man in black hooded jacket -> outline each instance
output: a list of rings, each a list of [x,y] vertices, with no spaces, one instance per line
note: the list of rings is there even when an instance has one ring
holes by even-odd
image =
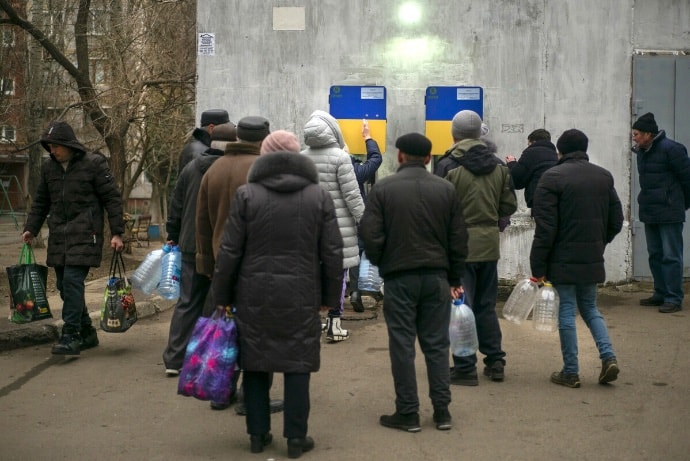
[[[85,281],[91,267],[100,267],[103,245],[104,209],[107,213],[111,234],[110,247],[117,252],[122,251],[124,226],[121,197],[105,157],[89,152],[77,139],[71,126],[62,120],[51,123],[41,139],[41,144],[50,154],[50,158],[44,162],[41,168],[41,179],[22,236],[23,241],[30,244],[48,216],[49,231],[47,257],[47,265],[55,268],[58,289],[63,300],[62,318],[64,323],[60,340],[51,350],[54,355],[79,355],[81,350],[97,346],[99,342],[91,321],[84,297]]]

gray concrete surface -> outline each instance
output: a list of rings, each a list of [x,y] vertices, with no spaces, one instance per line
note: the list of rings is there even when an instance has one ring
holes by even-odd
[[[423,357],[418,349],[416,357],[422,431],[413,435],[379,426],[379,415],[394,411],[394,393],[389,363],[387,334],[380,307],[369,305],[366,321],[346,320],[345,327],[351,330],[351,340],[337,344],[322,344],[322,370],[312,375],[310,433],[316,441],[316,448],[301,458],[308,460],[498,460],[687,460],[690,447],[690,363],[686,357],[690,336],[687,310],[668,315],[638,305],[638,299],[649,294],[632,285],[600,290],[599,299],[622,370],[618,380],[611,385],[597,385],[600,362],[588,331],[578,318],[581,389],[569,389],[549,383],[549,374],[561,366],[558,334],[536,332],[528,325],[516,325],[501,319],[507,362],[505,383],[494,383],[481,376],[479,387],[452,386],[454,429],[443,433],[434,429]],[[161,354],[166,343],[171,310],[167,309],[145,318],[124,334],[99,333],[101,345],[72,360],[50,355],[50,343],[0,352],[0,460],[118,459],[123,460],[286,460],[281,414],[272,415],[273,443],[261,455],[250,455],[244,420],[232,411],[210,411],[207,403],[177,395],[177,381],[164,376]],[[282,396],[283,379],[278,373],[272,392],[274,398]]]

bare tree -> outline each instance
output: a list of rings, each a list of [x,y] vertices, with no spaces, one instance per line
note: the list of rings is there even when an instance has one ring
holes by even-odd
[[[64,111],[75,106],[81,108],[102,140],[102,145],[95,148],[109,151],[111,168],[127,200],[137,178],[147,169],[158,196],[166,197],[177,157],[171,158],[169,151],[179,152],[184,142],[183,135],[194,121],[193,108],[195,76],[194,45],[196,4],[193,0],[170,2],[153,2],[149,0],[45,0],[33,2],[31,21],[18,13],[10,0],[0,0],[0,8],[6,15],[0,22],[21,28],[40,45],[42,53],[59,67],[74,97],[63,98],[61,105]],[[36,102],[33,113],[45,118],[45,105]],[[45,21],[45,14],[57,14],[57,16]],[[164,176],[158,171],[161,167],[169,172]],[[73,22],[72,32],[66,27]]]

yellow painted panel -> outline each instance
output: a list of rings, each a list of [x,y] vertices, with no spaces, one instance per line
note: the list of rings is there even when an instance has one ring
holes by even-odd
[[[362,136],[362,119],[338,119],[339,126],[343,134],[344,139],[349,148],[351,154],[360,155],[366,154],[366,148],[364,140]],[[382,154],[385,153],[386,145],[386,134],[387,120],[368,120],[368,124],[370,129],[370,134],[373,139],[377,141]]]
[[[432,155],[439,155],[443,154],[454,144],[452,139],[451,128],[452,121],[426,121],[425,128],[425,136],[430,139],[432,143]]]

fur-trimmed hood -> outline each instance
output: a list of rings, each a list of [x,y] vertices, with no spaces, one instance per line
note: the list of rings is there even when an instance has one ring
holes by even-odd
[[[274,152],[261,155],[253,164],[248,173],[248,183],[259,183],[270,189],[282,192],[290,192],[302,189],[310,184],[319,184],[319,176],[315,165],[309,157],[293,152]]]

